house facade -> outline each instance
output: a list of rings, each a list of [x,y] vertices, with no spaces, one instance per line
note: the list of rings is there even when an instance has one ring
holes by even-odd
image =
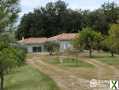
[[[22,38],[22,40],[18,41],[19,44],[27,49],[27,52],[30,53],[42,52],[46,52],[45,46],[43,45],[47,42],[47,38],[35,38],[31,37],[33,38],[25,38],[27,39]]]
[[[59,47],[60,50],[58,51],[62,52],[68,49],[72,49],[73,47],[73,45],[71,43],[72,40],[76,38],[76,34],[72,33],[62,33],[64,34],[57,35],[53,37],[48,38],[48,41],[57,41],[59,43],[60,49]]]
[[[43,52],[47,52],[47,50],[45,46],[45,43],[49,41],[56,42],[58,42],[60,47],[59,50],[61,52],[62,52],[68,49],[72,49],[73,47],[71,43],[71,42],[74,38],[75,40],[76,34],[72,33],[64,33],[59,35],[58,35],[48,38],[43,38],[45,37],[41,38],[32,38],[34,37],[30,38],[25,38],[27,39],[22,38],[22,40],[18,41],[19,44],[26,48],[28,53],[36,53]]]

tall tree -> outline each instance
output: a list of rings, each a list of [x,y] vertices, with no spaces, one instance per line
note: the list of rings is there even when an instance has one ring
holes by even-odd
[[[110,2],[112,3],[108,2],[105,2],[102,6],[102,11],[103,9],[104,13],[107,17],[108,22],[115,23],[115,24],[119,21],[117,21],[119,18],[119,8],[115,2]]]
[[[119,21],[119,11],[118,13],[119,9],[119,8],[115,2],[110,2],[112,3],[108,2],[110,3],[105,2],[101,7],[93,11],[84,10],[83,13],[84,24],[83,22],[84,26],[88,26],[93,28],[95,30],[100,32],[104,35],[107,35],[108,33],[109,28],[110,24],[114,23],[118,23]]]
[[[18,15],[19,10],[18,3],[20,1],[16,0],[0,0],[0,31],[4,31],[4,30],[6,27],[7,26],[14,23],[16,19],[16,18]]]
[[[18,0],[0,0],[0,32],[3,32],[1,33],[0,34],[0,90],[3,90],[4,88],[4,76],[6,72],[7,71],[11,69],[13,67],[17,66],[19,60],[22,60],[18,57],[21,56],[17,54],[19,51],[12,47],[11,46],[11,42],[10,38],[6,35],[4,35],[3,31],[8,30],[11,24],[12,25],[14,23],[17,17],[19,11],[18,4]]]
[[[83,28],[83,29],[80,33],[79,31],[79,35],[80,36],[76,37],[75,43],[75,47],[77,44],[78,48],[88,49],[89,51],[89,56],[92,57],[92,50],[97,47],[100,43],[102,37],[100,33],[96,32],[91,28],[89,27],[85,27],[87,28]]]
[[[15,48],[16,47],[12,47],[9,42],[10,42],[9,38],[7,37],[0,36],[0,90],[3,90],[4,88],[4,77],[6,73],[6,72],[10,71],[13,67],[16,67],[20,65],[24,62],[25,57],[25,53],[24,50]]]
[[[111,25],[111,27],[109,31],[109,37],[108,35],[104,42],[107,47],[110,51],[112,56],[114,56],[114,54],[115,52],[119,52],[119,41],[118,43],[119,39],[119,24],[115,24]]]
[[[82,26],[82,16],[80,12],[81,11],[75,11],[67,8],[67,4],[63,1],[59,0],[59,1],[53,3],[51,2],[45,5],[47,6],[43,7],[42,7],[38,9],[35,9],[33,13],[30,13],[26,15],[24,15],[19,26],[17,33],[17,37],[20,38],[23,36],[27,38],[28,37],[43,37],[43,36],[47,37],[54,36],[54,35],[66,32],[68,33],[71,32],[79,32],[77,31],[81,30]]]
[[[107,3],[103,4],[100,8],[93,11],[85,10],[84,11],[78,10],[73,10],[67,7],[67,4],[63,1],[59,0],[59,1],[53,3],[51,2],[45,5],[47,6],[43,7],[42,7],[38,9],[35,9],[33,13],[30,13],[23,16],[20,24],[16,33],[17,38],[19,39],[23,38],[21,37],[23,36],[27,38],[28,37],[47,37],[54,36],[54,35],[66,32],[67,33],[72,33],[77,32],[83,28],[89,26],[87,27],[91,27],[96,31],[100,32],[104,35],[108,35],[109,25],[113,23],[118,23],[119,21],[119,7],[114,3]]]
[[[99,9],[97,10],[96,10],[88,14],[89,22],[89,26],[93,28],[95,30],[99,32],[100,32],[105,35],[106,34],[107,36],[109,27],[109,22],[107,21],[107,17],[103,12],[103,10]]]

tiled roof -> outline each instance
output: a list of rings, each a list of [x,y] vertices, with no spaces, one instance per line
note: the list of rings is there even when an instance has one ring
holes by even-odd
[[[39,44],[46,43],[48,41],[60,40],[59,41],[71,40],[75,39],[76,35],[75,33],[62,33],[64,34],[60,34],[49,38],[26,38],[22,40],[18,41],[18,43],[29,44]]]
[[[71,40],[75,39],[76,35],[75,33],[64,33],[62,34],[48,38],[49,41],[58,40],[62,41],[67,40]]]
[[[48,39],[46,38],[28,38],[18,41],[19,43],[28,44],[41,44],[47,42]]]

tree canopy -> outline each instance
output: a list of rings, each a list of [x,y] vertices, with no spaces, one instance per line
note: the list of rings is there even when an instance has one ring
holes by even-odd
[[[30,37],[48,37],[53,36],[60,33],[75,33],[82,30],[82,28],[87,27],[91,27],[96,31],[100,32],[105,35],[109,34],[108,33],[109,27],[110,29],[109,25],[113,23],[118,23],[119,19],[119,7],[114,2],[110,3],[104,3],[100,8],[93,11],[85,10],[73,10],[67,7],[69,5],[62,1],[60,0],[56,2],[51,2],[47,3],[45,7],[41,7],[37,9],[34,10],[34,12],[29,12],[31,13],[26,14],[22,17],[21,22],[16,33],[16,37],[19,39],[21,39],[23,35],[25,38]]]
[[[110,29],[109,32],[109,37],[108,35],[104,41],[104,43],[111,53],[113,57],[115,52],[119,52],[119,24],[112,24]]]
[[[24,50],[20,49],[17,48],[12,46],[11,44],[13,44],[11,37],[10,37],[6,34],[6,30],[9,30],[10,26],[13,25],[13,24],[16,20],[19,10],[18,4],[19,0],[0,0],[0,90],[3,90],[4,88],[4,75],[14,67],[21,65],[21,63],[23,63],[24,62],[25,54]]]
[[[4,76],[6,73],[7,72],[13,68],[14,67],[16,67],[24,63],[25,55],[25,51],[19,48],[13,47],[11,46],[8,39],[4,38],[3,39],[1,35],[0,42],[0,81],[1,79],[0,86],[0,90],[3,90],[4,86],[3,88],[4,84]]]
[[[23,36],[27,38],[28,37],[44,37],[42,36],[48,37],[53,36],[57,34],[67,32],[67,33],[72,32],[72,33],[75,32],[79,32],[77,31],[81,30],[82,26],[82,13],[81,15],[80,11],[77,11],[67,8],[67,4],[63,1],[60,0],[54,3],[51,2],[45,5],[47,6],[43,7],[42,7],[38,9],[35,9],[33,13],[30,13],[23,16],[17,32],[17,38],[21,38]]]
[[[88,27],[84,28],[83,29],[80,33],[79,31],[79,35],[74,42],[75,42],[75,47],[77,44],[78,48],[81,48],[89,50],[89,56],[92,57],[92,50],[97,48],[99,45],[102,39],[101,33],[97,32],[95,32],[92,28]]]
[[[49,53],[49,55],[52,55],[54,51],[55,52],[59,51],[60,46],[58,42],[50,41],[46,43],[45,44],[45,45]]]
[[[11,25],[16,21],[16,17],[18,16],[19,9],[18,4],[19,0],[0,0],[0,32],[3,31],[5,31],[3,30],[7,27],[5,26]]]

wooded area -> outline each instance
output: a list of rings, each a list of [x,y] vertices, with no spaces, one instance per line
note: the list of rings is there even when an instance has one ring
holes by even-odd
[[[77,32],[82,30],[82,28],[87,27],[91,27],[96,31],[100,32],[104,35],[107,35],[108,33],[109,27],[110,29],[110,24],[115,23],[119,23],[119,6],[114,2],[108,3],[110,2],[105,2],[100,8],[93,11],[88,10],[84,10],[78,9],[80,10],[74,10],[70,8],[68,8],[68,4],[63,1],[59,0],[60,1],[47,3],[45,7],[41,7],[37,9],[34,10],[34,11],[24,15],[21,20],[21,22],[16,33],[17,35],[15,36],[19,39],[21,39],[23,35],[25,38],[30,37],[48,37],[56,35],[62,33],[77,33]]]

